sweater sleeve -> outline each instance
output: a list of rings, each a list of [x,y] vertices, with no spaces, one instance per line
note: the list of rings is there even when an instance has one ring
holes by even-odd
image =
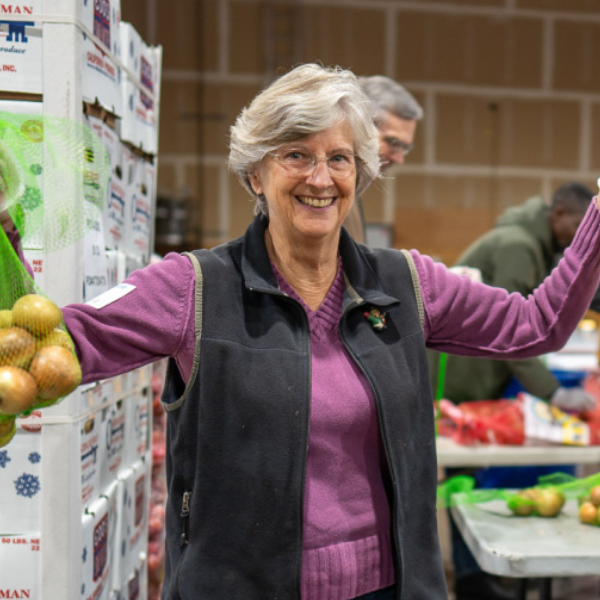
[[[520,359],[539,355],[558,350],[565,344],[588,308],[597,288],[600,277],[600,212],[595,199],[590,205],[573,241],[556,268],[533,293],[526,298],[520,294],[474,282],[467,277],[452,273],[443,264],[437,263],[415,251],[411,251],[419,276],[425,312],[424,334],[427,346],[434,349],[461,355]]]
[[[75,343],[78,356],[82,367],[84,383],[91,382],[115,376],[166,357],[175,357],[182,376],[186,381],[191,371],[194,348],[194,290],[195,280],[193,268],[187,257],[173,253],[167,255],[163,261],[133,272],[125,282],[135,286],[134,290],[100,309],[96,309],[88,304],[72,304],[63,308],[65,323]]]

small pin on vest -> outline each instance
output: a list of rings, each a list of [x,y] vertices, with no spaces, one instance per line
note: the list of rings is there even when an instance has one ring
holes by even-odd
[[[386,313],[382,312],[376,308],[371,308],[370,311],[364,311],[363,315],[369,322],[375,331],[380,332],[386,328],[386,320],[385,322]]]

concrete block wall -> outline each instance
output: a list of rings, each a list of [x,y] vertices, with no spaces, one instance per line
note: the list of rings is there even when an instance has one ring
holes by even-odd
[[[122,0],[123,19],[133,22],[147,41],[164,46],[158,190],[164,194],[190,197],[188,246],[211,246],[241,234],[252,217],[250,198],[226,168],[228,130],[241,108],[279,73],[300,62],[314,61],[351,68],[359,75],[385,74],[398,80],[414,93],[425,109],[425,118],[417,130],[416,148],[394,178],[378,180],[365,195],[365,214],[372,223],[393,224],[395,246],[416,248],[450,264],[471,240],[491,227],[500,211],[537,193],[549,198],[553,189],[567,180],[580,180],[594,189],[600,171],[600,120],[600,4],[591,0]]]

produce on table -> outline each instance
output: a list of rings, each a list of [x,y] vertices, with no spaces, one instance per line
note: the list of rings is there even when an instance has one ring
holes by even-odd
[[[564,494],[559,490],[553,487],[536,487],[524,489],[507,499],[507,506],[515,515],[522,516],[536,515],[542,517],[554,517],[559,514],[566,500]]]
[[[595,505],[588,501],[581,503],[579,510],[579,519],[581,523],[595,525],[600,526],[600,513],[599,509]]]
[[[590,489],[588,493],[579,498],[579,519],[581,523],[600,526],[600,485],[595,485]]]

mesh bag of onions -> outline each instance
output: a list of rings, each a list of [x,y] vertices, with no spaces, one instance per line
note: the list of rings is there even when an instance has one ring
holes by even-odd
[[[29,115],[15,115],[0,112],[0,195],[7,212],[22,239],[40,243],[47,253],[64,248],[83,236],[101,215],[109,172],[108,156],[100,141],[90,128],[79,122]],[[72,340],[65,327],[61,310],[34,282],[4,231],[0,226],[0,447],[9,443],[16,431],[15,418],[54,404],[75,390],[81,382],[81,371]],[[75,191],[66,195],[65,189]]]

